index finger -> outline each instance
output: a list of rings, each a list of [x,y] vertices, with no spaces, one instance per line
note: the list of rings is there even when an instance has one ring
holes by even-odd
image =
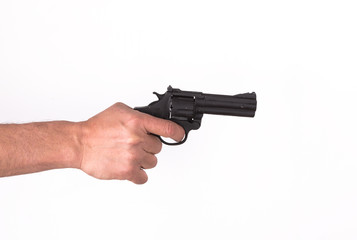
[[[183,128],[179,125],[172,121],[159,118],[151,116],[152,115],[145,114],[144,121],[144,126],[147,132],[150,133],[170,138],[178,142],[182,140],[185,136],[185,132]]]

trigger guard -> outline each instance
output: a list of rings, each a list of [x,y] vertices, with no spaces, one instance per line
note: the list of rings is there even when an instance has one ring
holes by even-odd
[[[184,144],[183,143],[187,140],[188,136],[188,132],[185,132],[185,136],[184,137],[180,142],[172,143],[167,142],[164,140],[163,139],[161,136],[158,136],[161,142],[167,145],[171,145],[171,146]]]

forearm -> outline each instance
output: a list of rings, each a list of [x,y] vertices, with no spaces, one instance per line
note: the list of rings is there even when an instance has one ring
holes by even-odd
[[[81,146],[80,139],[81,135],[80,124],[71,122],[60,121],[54,122],[31,123],[25,124],[0,124],[0,177],[21,174],[30,173],[52,169],[61,168],[79,168],[81,159]]]

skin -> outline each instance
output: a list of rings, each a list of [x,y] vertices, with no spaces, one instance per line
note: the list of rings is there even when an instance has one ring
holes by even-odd
[[[183,128],[171,121],[157,118],[134,110],[122,103],[117,103],[84,122],[75,122],[61,121],[20,124],[0,124],[0,177],[17,175],[61,168],[77,168],[98,179],[111,179],[128,180],[140,185],[148,181],[148,177],[145,170],[155,167],[157,163],[157,159],[155,155],[161,151],[162,144],[158,138],[150,134],[151,133],[174,139],[179,142],[184,136]]]

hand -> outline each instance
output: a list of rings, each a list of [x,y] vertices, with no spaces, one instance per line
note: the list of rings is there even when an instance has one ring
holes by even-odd
[[[80,166],[83,171],[92,176],[101,179],[112,179],[129,180],[137,184],[142,184],[148,181],[148,177],[144,169],[149,169],[155,167],[157,163],[157,159],[155,155],[161,151],[162,144],[157,137],[149,134],[150,133],[156,134],[164,137],[168,137],[178,141],[182,140],[184,136],[184,132],[183,128],[171,121],[158,118],[134,110],[122,103],[117,103],[86,121],[81,123],[82,133],[82,150]]]

